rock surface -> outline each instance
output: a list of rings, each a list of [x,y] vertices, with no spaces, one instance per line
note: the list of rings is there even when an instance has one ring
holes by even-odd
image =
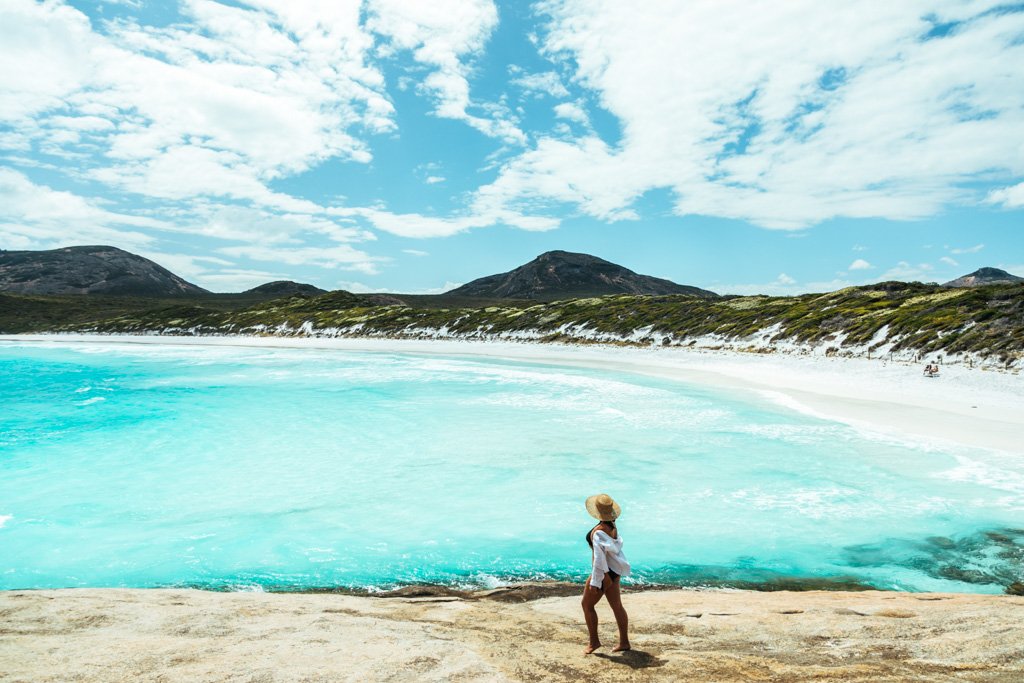
[[[544,301],[580,297],[590,297],[615,294],[659,295],[687,294],[705,297],[716,297],[715,293],[695,287],[677,284],[668,280],[638,274],[626,268],[590,255],[563,251],[552,251],[542,254],[532,261],[511,271],[476,279],[445,294],[456,296],[520,299],[531,299]]]
[[[594,656],[581,655],[586,640],[577,597],[552,597],[526,602],[503,602],[481,594],[467,597],[424,595],[382,598],[327,594],[213,593],[189,590],[74,589],[55,591],[10,591],[0,593],[0,679],[6,683],[153,681],[524,681],[1019,681],[1024,680],[1024,597],[893,593],[694,591],[627,592],[623,598],[631,619],[633,652],[613,655],[614,623],[604,600],[598,606],[604,647]]]
[[[1013,275],[1001,269],[989,267],[983,267],[971,273],[945,283],[943,286],[950,287],[972,287],[999,284],[1012,284],[1020,282],[1024,282],[1024,278]]]
[[[111,246],[77,246],[44,251],[0,251],[0,291],[38,295],[77,294],[108,294],[147,297],[164,297],[208,294],[207,290],[188,282],[148,259]]]

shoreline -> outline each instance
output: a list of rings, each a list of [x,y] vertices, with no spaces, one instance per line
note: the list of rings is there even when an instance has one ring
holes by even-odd
[[[623,601],[630,615],[632,652],[611,654],[616,628],[606,601],[598,603],[602,647],[594,657],[581,654],[586,638],[578,597],[548,597],[525,602],[415,596],[386,599],[328,594],[217,593],[172,589],[69,589],[0,592],[0,680],[20,683],[138,681],[257,681],[268,683],[310,681],[639,681],[950,681],[1016,681],[1024,677],[1024,597],[933,593],[830,592],[770,593],[718,590],[624,591]]]
[[[1024,375],[960,366],[944,366],[939,378],[924,378],[916,366],[902,362],[874,359],[746,353],[678,348],[647,348],[489,341],[292,337],[49,334],[45,335],[0,335],[0,343],[97,343],[143,345],[222,346],[244,348],[308,349],[432,355],[542,364],[620,372],[694,384],[725,391],[755,402],[765,402],[890,438],[905,439],[936,447],[959,445],[1023,454],[1024,412],[1017,407],[1024,398]]]
[[[190,584],[149,586],[84,586],[61,588],[14,588],[0,589],[0,596],[6,592],[31,592],[61,590],[183,590],[213,593],[252,593],[282,595],[336,595],[376,599],[423,598],[474,600],[495,600],[501,602],[526,602],[548,598],[581,595],[585,581],[584,577],[578,581],[555,579],[528,579],[507,582],[495,587],[469,584],[455,584],[422,582],[407,584],[395,584],[385,588],[373,586],[358,587],[346,586],[276,586],[231,584],[215,585]],[[728,591],[761,593],[784,592],[798,593],[807,592],[840,593],[875,592],[916,594],[917,592],[883,588],[859,581],[854,577],[780,576],[774,579],[758,580],[726,580],[685,583],[638,583],[625,580],[622,584],[623,589],[634,593],[684,591]],[[1005,591],[999,592],[971,592],[964,595],[1016,595]]]

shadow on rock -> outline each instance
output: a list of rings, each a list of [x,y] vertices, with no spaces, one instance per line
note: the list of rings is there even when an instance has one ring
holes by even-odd
[[[667,660],[657,658],[650,653],[633,649],[618,654],[595,653],[594,656],[608,661],[627,666],[632,669],[654,668],[663,666],[667,664]]]

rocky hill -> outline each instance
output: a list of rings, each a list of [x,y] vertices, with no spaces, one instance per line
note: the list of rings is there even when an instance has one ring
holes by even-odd
[[[341,290],[319,294],[209,294],[198,296],[120,297],[0,293],[0,333],[59,332],[195,335],[257,335],[501,340],[671,346],[767,353],[793,353],[915,361],[924,358],[1017,369],[1024,363],[1024,281],[956,287],[920,283],[886,282],[823,293],[788,296],[723,296],[639,275],[594,257],[557,252],[544,255],[522,269],[464,286],[446,295],[423,296],[355,294]],[[638,281],[680,288],[683,294],[613,294],[596,297],[565,296],[581,287],[638,286]],[[140,262],[157,275],[173,280],[175,292],[191,286],[150,261],[105,247],[79,248],[97,259],[108,251],[136,266]],[[34,285],[68,284],[56,258],[47,269],[36,267]],[[17,279],[19,252],[0,252],[7,279],[24,285],[26,278]],[[102,281],[112,287],[123,278],[138,288],[138,275],[105,274]],[[72,291],[88,291],[89,280]],[[988,277],[984,269],[970,276]]]
[[[298,294],[310,296],[314,296],[326,293],[326,290],[321,289],[313,285],[286,280],[280,280],[266,283],[242,292],[243,295],[257,295],[271,297],[279,297],[290,296]]]
[[[715,293],[692,286],[680,285],[667,280],[639,274],[624,267],[590,255],[563,251],[550,251],[511,271],[477,279],[446,293],[453,296],[480,297],[507,299],[526,299],[542,301],[620,294],[643,295],[660,295],[683,294],[709,298],[716,297]]]
[[[339,290],[314,297],[277,298],[229,310],[216,308],[217,298],[155,302],[149,307],[118,311],[109,307],[119,301],[112,297],[84,298],[105,308],[83,312],[83,297],[33,297],[0,294],[0,332],[69,332],[192,335],[256,335],[501,340],[651,346],[669,346],[764,353],[789,353],[915,361],[923,358],[1015,369],[1024,361],[1024,283],[953,289],[918,283],[887,282],[828,293],[781,297],[724,297],[616,295],[541,303],[510,300],[507,304],[468,308],[416,308],[398,303],[371,301],[369,297]]]
[[[44,251],[0,251],[0,291],[36,295],[103,294],[144,297],[206,295],[208,291],[188,282],[148,259],[111,246],[76,246]]]
[[[1024,282],[1024,278],[1013,275],[1001,269],[990,267],[983,267],[969,274],[943,284],[944,287],[972,287],[999,284],[1012,284],[1020,282]]]

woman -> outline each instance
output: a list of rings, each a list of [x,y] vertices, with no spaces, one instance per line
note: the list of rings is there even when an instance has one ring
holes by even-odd
[[[618,534],[615,522],[621,512],[620,506],[607,494],[598,494],[589,497],[585,503],[588,513],[600,521],[587,533],[586,539],[592,550],[592,573],[585,587],[582,600],[582,606],[589,634],[589,645],[583,652],[590,655],[601,646],[598,634],[598,617],[595,607],[602,596],[606,596],[617,622],[619,633],[619,640],[612,652],[626,651],[631,649],[628,636],[628,616],[621,603],[620,588],[620,577],[630,575],[630,566],[622,551],[622,541]]]

